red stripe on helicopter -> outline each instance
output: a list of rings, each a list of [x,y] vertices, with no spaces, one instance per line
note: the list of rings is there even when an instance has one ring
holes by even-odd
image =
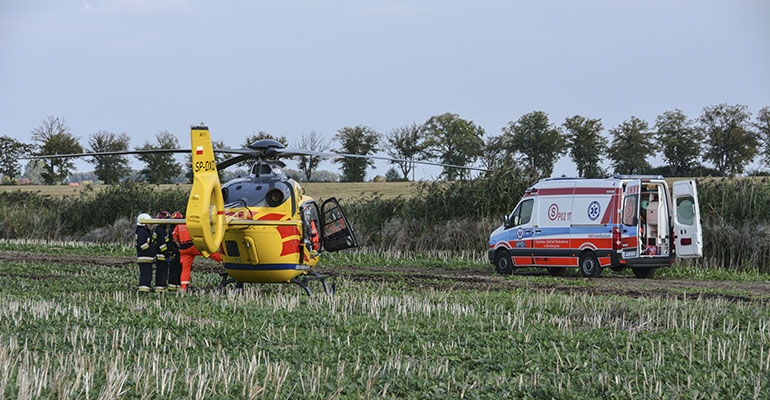
[[[202,155],[203,153],[203,146],[197,146],[196,149],[196,155]]]
[[[300,242],[297,238],[292,240],[288,240],[283,242],[282,245],[282,249],[281,256],[284,256],[297,253],[299,252]]]
[[[300,235],[299,230],[296,226],[277,226],[276,228],[280,234],[281,238],[284,239],[291,236],[298,236]]]
[[[280,220],[284,218],[284,214],[274,213],[270,213],[261,216],[256,219],[261,220]]]

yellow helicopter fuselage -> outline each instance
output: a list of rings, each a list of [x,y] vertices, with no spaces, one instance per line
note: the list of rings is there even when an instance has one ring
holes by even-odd
[[[188,202],[186,223],[195,247],[205,256],[219,251],[227,274],[237,283],[287,283],[302,275],[309,274],[312,267],[316,265],[322,250],[335,251],[356,246],[355,236],[335,198],[328,199],[319,206],[312,198],[305,196],[302,187],[284,174],[279,163],[275,161],[260,161],[253,165],[250,176],[231,180],[222,186],[219,182],[208,127],[192,127],[191,135],[192,143],[193,185]]]
[[[228,275],[238,282],[253,283],[285,283],[305,273],[318,263],[318,253],[309,242],[297,209],[290,211],[291,201],[284,206],[277,207],[235,208],[227,210],[226,214],[236,216],[240,220],[246,218],[263,223],[259,225],[247,225],[229,226],[224,235],[221,250],[224,267]]]

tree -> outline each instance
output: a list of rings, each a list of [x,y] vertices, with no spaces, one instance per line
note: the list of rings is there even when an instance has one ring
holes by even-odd
[[[408,181],[408,179],[402,177],[398,170],[394,167],[390,167],[384,176],[386,181],[389,182]]]
[[[38,155],[46,155],[65,154],[82,153],[83,149],[76,137],[70,133],[70,129],[65,124],[64,120],[50,115],[47,119],[42,121],[42,126],[35,128],[32,132],[32,139],[40,144],[38,146],[39,150]],[[71,158],[52,158],[48,159],[44,159],[45,171],[41,176],[46,184],[63,183],[67,177],[74,169],[74,163]]]
[[[422,154],[423,147],[421,142],[423,137],[422,127],[414,123],[413,124],[394,129],[386,135],[388,146],[387,152],[390,157],[398,159],[409,160],[413,160],[419,158]],[[408,181],[410,172],[414,169],[414,163],[408,162],[391,161],[391,164],[398,164],[403,176],[403,180]]]
[[[488,170],[495,170],[513,167],[514,163],[513,154],[508,150],[506,137],[502,135],[496,136],[488,136],[484,141],[481,155],[479,158],[482,167]]]
[[[652,168],[646,158],[655,153],[656,149],[648,132],[648,123],[632,115],[630,121],[625,121],[616,128],[609,131],[613,138],[612,143],[609,148],[608,154],[615,173],[624,174],[641,174],[646,173]]]
[[[760,139],[763,143],[763,161],[766,165],[770,165],[770,107],[763,107],[758,113],[754,126],[757,130]]]
[[[751,129],[750,121],[751,115],[746,106],[740,105],[731,106],[723,103],[719,105],[704,107],[702,114],[698,119],[698,124],[697,128],[706,140],[706,150],[704,159],[712,162],[716,170],[722,175],[731,176],[742,173],[746,165],[750,163],[758,153],[759,140],[758,133]]]
[[[126,155],[95,155],[85,161],[95,165],[94,171],[100,180],[107,184],[116,184],[131,173],[130,161]],[[118,135],[112,132],[103,131],[99,131],[89,136],[89,142],[90,152],[98,153],[103,152],[114,152],[127,151],[130,143],[130,137],[124,132]]]
[[[22,167],[19,161],[19,159],[32,151],[33,147],[32,145],[23,143],[15,139],[8,136],[0,136],[0,154],[3,154],[0,158],[0,175],[10,182],[12,182],[22,174]]]
[[[524,170],[534,176],[551,176],[556,161],[566,150],[566,137],[560,133],[558,128],[549,123],[548,115],[541,111],[534,111],[524,115],[515,122],[509,122],[508,126],[503,128],[503,134],[506,138],[507,146],[513,153],[519,155],[519,159],[523,161],[525,165]]]
[[[458,114],[446,113],[441,115],[431,117],[423,125],[423,153],[427,159],[432,159],[444,164],[464,166],[468,166],[472,164],[480,157],[484,143],[483,141],[484,129],[471,122],[460,118]],[[451,181],[468,176],[469,170],[450,167],[444,167],[442,174],[447,180]]]
[[[46,166],[45,162],[41,159],[33,159],[28,162],[24,169],[23,178],[29,179],[29,183],[35,185],[39,185],[44,183],[43,175],[46,171]]]
[[[140,171],[140,175],[144,176],[148,183],[158,184],[165,183],[170,183],[182,174],[182,165],[176,161],[172,153],[145,153],[135,155],[139,160],[145,163],[145,167]],[[157,144],[153,145],[146,141],[143,146],[136,148],[136,150],[165,149],[179,149],[178,140],[175,136],[167,131],[161,131],[155,135]]]
[[[368,166],[374,167],[374,162],[371,158],[362,157],[379,151],[378,145],[380,138],[380,134],[373,129],[369,127],[359,125],[354,127],[345,127],[339,130],[334,138],[341,144],[341,148],[338,152],[358,155],[363,156],[354,158],[348,157],[337,158],[334,162],[341,163],[343,173],[342,182],[363,182],[366,174],[366,170]]]
[[[309,135],[303,135],[298,144],[298,148],[315,152],[324,152],[329,150],[330,145],[328,140],[314,131],[310,131]],[[306,181],[310,181],[313,173],[318,168],[323,158],[319,156],[308,156],[299,156],[298,166],[299,170],[303,173]]]
[[[656,118],[655,129],[656,129],[655,138],[662,152],[664,159],[668,166],[670,176],[676,176],[691,175],[699,166],[698,160],[701,150],[702,137],[694,127],[693,122],[687,118],[681,110],[677,110],[665,112]]]
[[[600,163],[604,153],[607,151],[607,139],[601,133],[603,126],[600,119],[592,119],[577,115],[566,119],[562,125],[567,132],[566,139],[568,150],[570,157],[577,167],[579,177],[594,178],[602,176],[603,172]]]

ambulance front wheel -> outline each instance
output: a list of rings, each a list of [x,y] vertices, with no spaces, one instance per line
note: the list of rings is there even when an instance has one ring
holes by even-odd
[[[582,276],[587,277],[597,277],[601,275],[602,269],[601,265],[600,265],[596,256],[593,252],[587,251],[582,254],[579,261],[580,265],[580,269]]]
[[[514,268],[512,260],[510,254],[504,250],[500,250],[495,253],[494,263],[497,273],[504,275],[509,275],[513,273]]]

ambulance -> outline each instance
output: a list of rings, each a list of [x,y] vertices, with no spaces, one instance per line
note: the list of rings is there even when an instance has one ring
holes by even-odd
[[[657,268],[672,265],[677,257],[693,258],[702,256],[702,232],[696,184],[693,180],[674,181],[670,188],[663,176],[624,176],[602,179],[566,178],[549,178],[540,181],[528,189],[512,212],[504,218],[504,223],[490,234],[488,256],[498,273],[509,274],[519,267],[544,267],[554,276],[562,275],[566,268],[578,267],[583,277],[597,277],[605,267],[619,272],[629,267],[638,278],[652,278]]]

